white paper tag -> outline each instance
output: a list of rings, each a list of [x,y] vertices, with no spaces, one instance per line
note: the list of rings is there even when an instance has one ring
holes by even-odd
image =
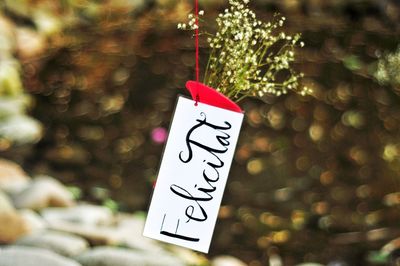
[[[193,100],[183,97],[179,97],[160,168],[154,192],[148,213],[143,235],[155,239],[207,253],[210,245],[219,209],[223,195],[243,118],[243,114],[200,103],[196,106]]]

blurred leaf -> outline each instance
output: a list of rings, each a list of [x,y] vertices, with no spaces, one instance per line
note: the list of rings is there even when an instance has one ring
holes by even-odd
[[[145,219],[147,215],[147,213],[143,211],[136,211],[134,214],[134,216],[140,218]]]
[[[368,262],[376,264],[383,264],[387,265],[389,259],[389,255],[387,254],[385,254],[379,251],[371,251],[368,255],[368,259],[367,257]]]
[[[76,200],[80,199],[82,195],[82,191],[79,187],[75,186],[67,186],[67,188],[71,194],[72,194],[74,199]]]
[[[105,188],[99,187],[92,187],[90,191],[91,196],[98,200],[107,200],[110,196],[109,190]]]
[[[103,202],[103,206],[107,207],[108,208],[112,211],[114,212],[118,211],[119,207],[118,203],[115,201],[111,199],[107,199]]]
[[[358,56],[354,55],[349,55],[351,56],[348,56],[343,59],[343,63],[346,68],[352,71],[358,70],[362,68],[363,64],[361,60],[360,60]]]

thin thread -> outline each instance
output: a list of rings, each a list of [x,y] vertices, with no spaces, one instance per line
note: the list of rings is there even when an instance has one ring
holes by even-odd
[[[195,68],[196,76],[196,81],[199,82],[199,19],[199,15],[198,0],[195,0],[195,26],[196,24],[195,33],[195,47],[196,51],[195,54],[196,64]],[[198,87],[196,84],[195,89],[195,106],[197,106],[200,99],[198,91]]]
[[[195,0],[195,23],[196,27],[195,32],[195,38],[196,56],[196,81],[199,82],[199,23],[198,19],[199,15],[198,0]]]

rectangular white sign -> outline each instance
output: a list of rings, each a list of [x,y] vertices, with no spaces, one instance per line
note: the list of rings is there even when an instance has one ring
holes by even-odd
[[[143,235],[155,239],[207,253],[209,248],[234,153],[243,118],[243,114],[200,103],[196,107],[194,101],[183,97],[179,97],[160,168],[145,226]]]

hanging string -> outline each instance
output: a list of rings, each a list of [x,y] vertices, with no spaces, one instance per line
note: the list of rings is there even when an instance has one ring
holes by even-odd
[[[195,27],[196,25],[195,32],[195,42],[196,56],[195,61],[196,66],[195,67],[196,77],[196,81],[199,82],[199,38],[199,13],[198,0],[195,0]],[[196,85],[195,98],[195,106],[197,106],[200,99],[197,86]]]
[[[196,27],[195,32],[195,38],[196,56],[196,81],[199,82],[199,15],[198,0],[195,0],[195,23]]]

